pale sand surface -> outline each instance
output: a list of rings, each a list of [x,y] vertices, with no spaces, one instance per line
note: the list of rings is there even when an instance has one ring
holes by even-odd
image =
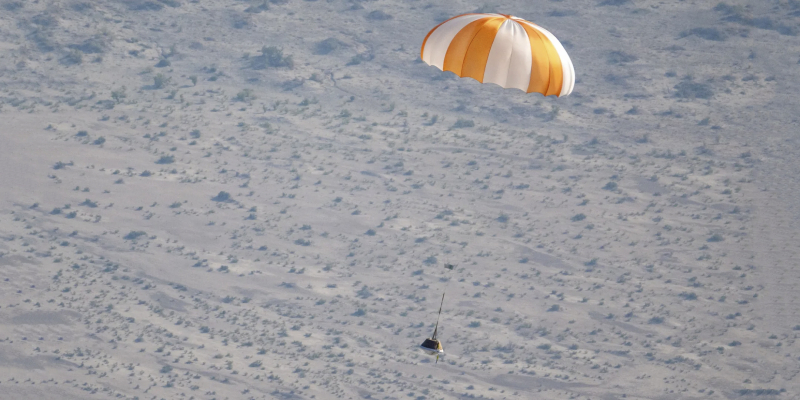
[[[0,399],[622,399],[790,399],[800,397],[798,335],[800,331],[800,126],[799,3],[785,2],[596,1],[509,1],[495,7],[476,2],[304,1],[252,1],[0,1]],[[444,18],[477,9],[515,14],[545,26],[563,41],[576,66],[578,79],[573,96],[544,98],[452,76],[419,62],[418,47],[427,31]],[[442,288],[448,290],[440,328],[446,354],[438,363],[415,348],[432,331]],[[294,68],[264,66],[259,54],[263,46],[276,46],[293,59]],[[453,128],[460,118],[473,127]],[[450,274],[441,265],[458,264]]]

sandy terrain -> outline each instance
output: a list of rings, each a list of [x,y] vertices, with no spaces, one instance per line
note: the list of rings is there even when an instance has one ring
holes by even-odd
[[[800,123],[800,2],[662,2],[642,0],[510,1],[497,5],[472,2],[166,0],[2,1],[0,14],[0,398],[7,399],[654,399],[799,399],[800,261]],[[510,13],[539,23],[561,38],[575,63],[578,81],[571,97],[546,98],[455,77],[419,62],[419,45],[429,29],[446,17],[477,10]],[[448,287],[440,329],[446,355],[438,364],[415,347],[432,332],[441,292]]]

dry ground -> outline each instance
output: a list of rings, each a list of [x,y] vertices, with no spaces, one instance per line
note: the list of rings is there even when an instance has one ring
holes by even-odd
[[[790,2],[510,1],[501,6],[471,2],[153,0],[4,2],[0,11],[0,389],[4,398],[283,399],[719,399],[800,397],[797,337],[800,332],[798,248],[800,176],[798,126],[800,2]],[[427,30],[446,17],[475,10],[512,13],[544,25],[565,42],[579,76],[573,96],[547,99],[455,78],[418,62],[418,47]],[[437,364],[414,348],[431,332],[441,290],[448,288],[441,330],[447,356]],[[446,262],[459,265],[451,274],[441,267]]]

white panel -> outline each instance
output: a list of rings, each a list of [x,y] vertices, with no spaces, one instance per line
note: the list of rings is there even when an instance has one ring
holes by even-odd
[[[473,14],[455,18],[439,26],[428,38],[425,44],[422,55],[423,61],[430,65],[443,69],[445,56],[450,43],[457,34],[462,29],[468,24],[479,19],[487,17],[487,14]]]
[[[494,83],[504,87],[508,73],[509,65],[511,61],[513,34],[513,26],[518,24],[506,19],[500,26],[495,36],[487,58],[483,79],[483,83]]]
[[[488,59],[484,82],[496,83],[505,88],[514,88],[527,91],[529,85],[532,63],[531,48],[529,38],[523,27],[513,20],[507,20],[502,26],[496,38]]]

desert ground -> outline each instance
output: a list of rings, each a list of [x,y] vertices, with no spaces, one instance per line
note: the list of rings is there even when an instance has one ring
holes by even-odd
[[[513,0],[491,3],[470,1],[304,0],[1,0],[0,5],[0,399],[653,399],[800,399],[800,111],[800,3],[796,1]],[[509,13],[543,25],[563,41],[579,77],[572,96],[548,98],[456,77],[419,61],[419,47],[428,30],[448,17],[472,11]],[[416,347],[431,334],[444,288],[447,292],[439,328],[446,355],[437,362]]]

